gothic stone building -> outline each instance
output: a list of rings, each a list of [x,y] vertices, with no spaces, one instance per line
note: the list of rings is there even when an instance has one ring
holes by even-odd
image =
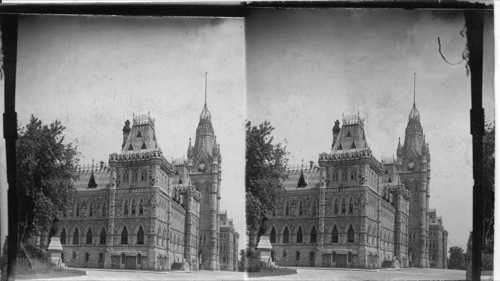
[[[225,254],[222,259],[223,268],[232,270],[237,267],[237,262],[232,258],[238,246],[238,235],[232,227],[229,231],[227,214],[220,216],[219,211],[221,172],[221,152],[215,136],[210,114],[205,103],[196,132],[194,148],[189,140],[187,159],[168,161],[159,147],[155,132],[155,120],[148,116],[134,116],[131,128],[128,119],[123,129],[122,152],[109,155],[109,166],[103,162],[97,167],[92,166],[80,167],[78,171],[79,179],[75,182],[76,192],[74,199],[66,214],[62,215],[57,226],[57,233],[64,248],[63,259],[67,266],[117,268],[160,270],[179,269],[186,260],[192,269],[202,269],[217,270],[221,269],[220,245],[231,251],[231,255]]]
[[[397,159],[390,158],[380,161],[375,158],[367,142],[364,127],[364,122],[358,115],[345,117],[341,128],[337,120],[333,129],[333,141],[330,153],[319,154],[318,166],[312,162],[308,168],[300,167],[292,167],[288,172],[288,177],[284,184],[286,191],[282,204],[267,224],[267,233],[273,246],[272,258],[278,265],[373,268],[390,266],[396,259],[402,267],[446,267],[447,233],[444,229],[441,218],[437,218],[435,211],[429,211],[430,153],[424,138],[419,114],[414,103],[410,113],[403,147],[399,142],[397,150]]]

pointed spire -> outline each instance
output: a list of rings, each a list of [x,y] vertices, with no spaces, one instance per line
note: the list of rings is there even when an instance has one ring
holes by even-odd
[[[93,171],[94,169],[94,159],[92,159],[91,176],[89,180],[88,187],[89,188],[93,188],[97,187],[97,184],[95,180]]]
[[[205,88],[205,100],[204,107],[200,115],[200,121],[204,121],[211,122],[211,116],[209,110],[208,112],[207,103],[207,73],[206,71]]]
[[[191,138],[189,138],[189,142],[187,154],[188,159],[191,158],[193,158],[193,149],[191,141]]]
[[[401,140],[399,137],[397,152],[397,154],[396,154],[398,158],[401,157],[402,157],[402,151]]]
[[[217,140],[215,135],[214,142],[212,149],[212,155],[215,156],[217,155]]]
[[[298,181],[298,185],[296,185],[300,188],[307,187],[307,184],[304,177],[303,171],[301,171],[301,173],[300,177]]]
[[[425,140],[425,135],[422,143],[422,145],[421,152],[423,156],[426,156],[427,152],[427,146]]]
[[[206,107],[207,101],[207,78],[208,74],[206,71],[205,88],[205,103],[204,103]]]
[[[414,73],[414,101],[412,109],[409,115],[409,119],[419,121],[419,117],[420,117],[419,113],[416,107],[416,73]]]
[[[416,73],[414,73],[414,103],[413,103],[415,106],[416,102]]]

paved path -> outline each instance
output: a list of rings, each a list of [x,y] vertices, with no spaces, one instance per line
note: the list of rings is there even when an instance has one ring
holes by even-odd
[[[360,269],[308,268],[298,268],[298,274],[253,278],[247,279],[256,281],[265,280],[370,280],[465,280],[465,271],[460,270],[420,269],[403,269],[399,270],[389,269],[368,269],[364,270]],[[209,271],[194,271],[190,272],[174,271],[165,272],[99,269],[85,269],[88,275],[80,276],[37,280],[66,281],[80,281],[84,280],[95,281],[113,281],[117,280],[122,281],[132,280],[137,281],[143,280],[147,281],[160,280],[244,280],[246,275],[240,272],[231,272],[223,271],[219,272]]]

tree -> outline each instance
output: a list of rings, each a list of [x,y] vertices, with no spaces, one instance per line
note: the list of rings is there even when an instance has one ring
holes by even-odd
[[[494,230],[494,201],[495,193],[494,183],[495,169],[495,128],[494,123],[490,123],[485,125],[485,134],[483,138],[483,183],[482,181],[484,193],[483,197],[485,201],[484,208],[484,223],[483,221],[484,240],[493,240]]]
[[[255,246],[260,236],[265,230],[265,223],[271,215],[276,212],[276,209],[283,196],[284,190],[282,183],[286,176],[287,153],[285,148],[280,144],[273,144],[273,140],[272,133],[274,129],[268,121],[266,121],[258,126],[252,126],[249,120],[246,124],[246,176],[245,180],[246,198],[246,217],[247,229],[250,234],[249,244],[252,249]]]
[[[49,231],[57,219],[57,215],[66,211],[66,207],[71,199],[74,190],[73,182],[76,178],[75,168],[78,162],[78,152],[72,144],[64,144],[63,132],[65,128],[57,120],[49,125],[43,125],[41,121],[32,115],[29,122],[25,128],[18,127],[18,139],[16,145],[16,157],[17,185],[19,205],[19,232],[20,241],[26,241],[35,234]]]
[[[460,247],[454,246],[456,247],[451,247],[449,250],[450,255],[449,258],[449,263],[448,268],[451,269],[465,269],[464,254],[464,250]]]

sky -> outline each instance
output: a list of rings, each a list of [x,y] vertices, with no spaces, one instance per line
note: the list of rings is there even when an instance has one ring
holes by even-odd
[[[245,86],[244,19],[206,18],[154,18],[30,16],[20,18],[19,29],[16,106],[19,124],[26,125],[32,113],[46,124],[58,119],[66,128],[65,133],[66,141],[75,143],[81,154],[81,164],[103,161],[107,163],[110,153],[120,153],[122,141],[122,130],[125,120],[132,120],[134,115],[150,114],[155,120],[156,136],[165,157],[169,160],[186,156],[190,137],[194,142],[196,129],[204,103],[205,72],[208,72],[207,102],[212,118],[212,122],[222,154],[221,210],[228,210],[228,216],[234,218],[235,228],[240,234],[240,250],[245,245],[244,184],[244,152]]]
[[[463,61],[460,65],[449,65],[439,55],[438,36],[441,42],[443,55],[452,63],[461,61],[466,42],[460,33],[464,26],[464,19],[461,12],[445,12],[364,9],[284,10],[261,9],[250,13],[246,23],[247,59],[247,116],[252,123],[257,124],[267,120],[275,127],[274,140],[286,145],[291,164],[317,162],[319,153],[329,152],[332,141],[332,130],[335,120],[342,122],[342,115],[358,114],[364,119],[367,141],[377,159],[395,155],[399,138],[403,139],[414,97],[414,73],[416,73],[416,102],[421,122],[431,152],[430,208],[436,208],[449,234],[448,245],[465,248],[469,233],[472,229],[472,138],[470,134],[470,80]],[[490,16],[485,22],[484,101],[486,121],[494,121],[493,66],[493,20]]]

